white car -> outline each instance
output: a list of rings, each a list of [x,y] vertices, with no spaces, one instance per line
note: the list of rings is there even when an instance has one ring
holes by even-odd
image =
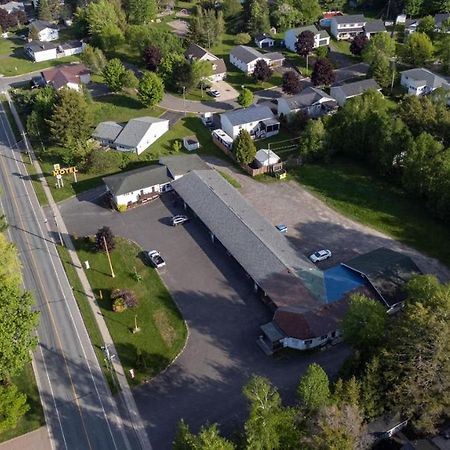
[[[221,95],[220,92],[214,89],[210,89],[209,91],[208,89],[208,94],[212,96],[213,97],[219,97]]]
[[[311,255],[310,255],[309,259],[314,263],[326,260],[327,259],[331,258],[332,254],[330,250],[324,249],[322,250],[316,251],[316,252]]]
[[[189,218],[185,215],[176,215],[171,218],[172,227],[173,226],[174,226],[185,223],[185,222],[189,221]]]
[[[153,250],[148,252],[148,257],[151,263],[157,268],[161,268],[165,266],[166,264],[165,262],[158,251],[157,250]]]

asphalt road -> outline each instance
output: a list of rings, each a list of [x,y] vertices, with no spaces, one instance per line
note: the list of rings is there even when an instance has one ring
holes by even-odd
[[[18,249],[22,261],[25,288],[32,292],[35,299],[36,309],[40,311],[40,324],[37,331],[39,343],[34,358],[38,385],[53,448],[69,450],[118,450],[139,448],[134,436],[125,434],[114,400],[104,379],[68,281],[58,255],[53,236],[49,232],[35,194],[17,149],[12,148],[15,141],[3,108],[0,108],[0,183],[3,193],[0,199],[0,206],[5,212],[9,225],[8,233]]]

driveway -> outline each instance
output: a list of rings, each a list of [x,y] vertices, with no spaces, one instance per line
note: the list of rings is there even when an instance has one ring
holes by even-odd
[[[318,264],[323,269],[346,261],[356,256],[384,246],[411,256],[423,272],[437,275],[443,281],[450,281],[450,269],[445,266],[435,259],[427,256],[379,232],[351,220],[327,206],[294,181],[266,183],[260,183],[243,174],[223,160],[212,157],[206,157],[208,163],[223,171],[227,172],[235,178],[243,187],[238,191],[263,215],[274,224],[285,223],[288,227],[287,237],[300,254],[306,256],[321,248],[329,248],[333,253],[333,258]]]
[[[215,82],[212,85],[212,89],[219,91],[221,95],[218,99],[218,100],[223,102],[235,100],[239,95],[238,91],[231,86],[230,84],[223,80]]]
[[[179,307],[188,325],[189,335],[186,347],[177,360],[163,373],[148,383],[134,390],[134,395],[154,449],[169,450],[179,421],[182,417],[196,430],[205,422],[218,422],[223,432],[230,433],[245,418],[246,406],[241,391],[251,374],[256,373],[266,376],[278,386],[284,399],[292,403],[295,399],[295,390],[300,376],[311,362],[317,361],[333,376],[349,352],[344,345],[334,346],[330,351],[273,358],[265,356],[256,343],[260,325],[271,319],[271,314],[253,293],[252,285],[239,267],[219,246],[212,244],[205,229],[195,219],[184,226],[170,227],[168,218],[178,211],[172,203],[171,194],[164,195],[162,199],[123,214],[104,209],[95,203],[103,191],[97,188],[60,204],[61,211],[69,231],[79,236],[95,233],[100,226],[110,225],[114,233],[134,240],[145,249],[157,248],[168,263],[161,276]]]
[[[367,76],[368,71],[369,69],[369,65],[365,63],[359,63],[339,69],[335,70],[336,79],[335,80],[336,83],[341,83],[347,80]]]

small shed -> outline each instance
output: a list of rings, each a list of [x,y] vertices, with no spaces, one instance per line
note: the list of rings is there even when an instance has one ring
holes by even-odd
[[[195,135],[191,135],[183,138],[183,145],[186,150],[191,151],[198,149],[199,149],[200,145],[200,144],[196,136]]]
[[[271,150],[267,149],[261,149],[256,152],[255,160],[256,162],[259,167],[266,167],[271,166],[280,162],[280,158],[279,157],[276,153]]]

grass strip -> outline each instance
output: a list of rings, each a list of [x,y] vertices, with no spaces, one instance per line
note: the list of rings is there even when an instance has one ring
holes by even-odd
[[[219,174],[234,187],[238,189],[242,187],[240,183],[233,177],[227,173],[222,171],[218,170]]]
[[[306,165],[299,169],[290,171],[291,176],[335,210],[356,221],[369,226],[439,260],[450,267],[450,247],[447,243],[447,237],[450,231],[448,227],[431,216],[425,204],[419,200],[407,196],[401,188],[381,179],[375,177],[364,167],[356,163],[344,160],[336,160],[329,164],[312,164]]]

